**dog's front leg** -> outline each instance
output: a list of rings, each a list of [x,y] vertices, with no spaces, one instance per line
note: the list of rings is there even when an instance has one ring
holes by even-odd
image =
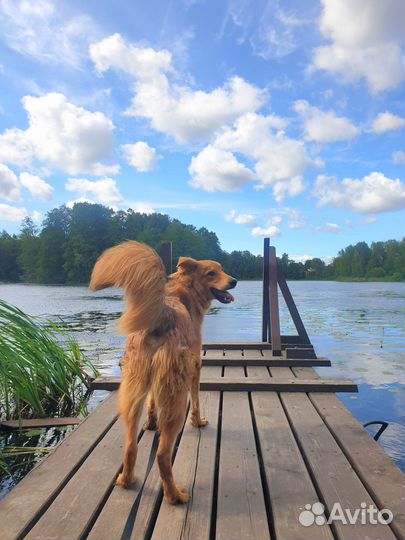
[[[191,423],[196,427],[203,427],[207,425],[208,421],[205,417],[201,416],[199,399],[200,383],[201,362],[200,353],[200,349],[197,355],[193,355],[195,362],[195,367],[192,380],[191,387]]]

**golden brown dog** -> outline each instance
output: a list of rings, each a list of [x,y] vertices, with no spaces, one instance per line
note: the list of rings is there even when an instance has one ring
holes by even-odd
[[[96,291],[110,286],[123,287],[125,291],[126,309],[120,320],[119,327],[122,333],[128,335],[123,366],[123,374],[120,389],[120,412],[126,424],[126,437],[123,470],[116,483],[125,487],[134,481],[134,469],[137,453],[138,424],[145,399],[148,393],[148,419],[144,428],[154,428],[157,422],[160,433],[160,439],[157,456],[165,497],[169,503],[186,502],[189,494],[185,488],[174,483],[171,464],[174,442],[184,422],[188,391],[191,390],[191,421],[194,426],[204,426],[208,422],[200,415],[199,388],[201,364],[201,329],[204,315],[215,298],[223,303],[230,303],[234,299],[227,290],[236,286],[236,280],[223,272],[219,263],[212,261],[199,261],[189,258],[179,258],[176,272],[167,280],[163,263],[155,251],[144,244],[133,241],[128,241],[105,251],[97,261],[91,277],[90,288]]]

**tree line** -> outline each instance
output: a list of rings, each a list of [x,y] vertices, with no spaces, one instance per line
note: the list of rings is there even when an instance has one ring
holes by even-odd
[[[212,259],[220,262],[225,270],[239,279],[261,279],[263,260],[262,255],[254,255],[248,251],[233,251],[229,253],[221,249],[217,235],[204,227],[200,228],[185,224],[164,214],[141,214],[130,209],[126,211],[115,211],[100,204],[78,203],[71,208],[63,205],[48,212],[40,228],[36,227],[31,218],[24,218],[19,235],[0,232],[0,281],[51,284],[83,284],[88,283],[92,269],[97,258],[105,249],[128,239],[140,240],[158,250],[162,242],[169,241],[173,242],[173,257],[175,262],[179,256],[188,256],[200,259]],[[293,261],[284,252],[280,261],[287,279],[384,279],[398,281],[405,279],[405,239],[400,241],[374,242],[370,247],[364,242],[342,249],[330,265],[318,258],[314,258],[303,263]]]

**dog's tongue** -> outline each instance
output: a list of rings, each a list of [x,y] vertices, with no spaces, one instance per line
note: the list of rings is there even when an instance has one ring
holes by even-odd
[[[234,301],[234,297],[227,291],[223,291],[218,289],[212,288],[211,290],[215,298],[222,303],[229,303]]]

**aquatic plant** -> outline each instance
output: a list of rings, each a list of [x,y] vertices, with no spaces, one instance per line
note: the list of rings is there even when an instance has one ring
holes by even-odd
[[[96,370],[80,349],[76,341],[59,325],[42,318],[29,316],[16,307],[0,299],[0,419],[54,416],[71,415],[81,413],[86,414],[85,397],[90,381],[90,377],[97,374]]]

